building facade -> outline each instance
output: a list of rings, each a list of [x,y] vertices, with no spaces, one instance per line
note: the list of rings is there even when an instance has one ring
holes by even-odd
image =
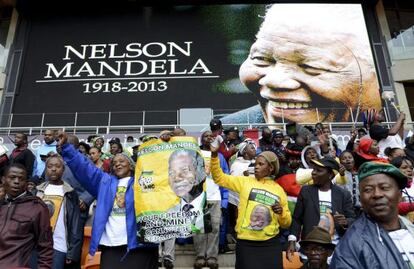
[[[64,8],[52,6],[52,13],[29,1],[0,1],[0,90],[2,98],[0,123],[2,127],[41,126],[174,125],[199,123],[206,124],[212,116],[223,116],[255,106],[257,102],[254,91],[245,87],[238,77],[239,69],[245,62],[266,13],[266,4],[240,3],[228,5],[225,0],[205,3],[190,1],[176,3],[187,5],[167,6],[159,5],[147,6],[145,2],[121,1],[117,7],[103,7],[85,6],[76,1]],[[371,1],[352,1],[361,7],[374,63],[380,94],[384,91],[394,92],[398,108],[407,113],[407,122],[411,122],[414,111],[414,13],[412,1],[394,0]],[[359,105],[350,108],[351,112],[337,104],[341,115],[347,114],[347,119],[332,116],[331,110],[336,107],[323,101],[315,106],[318,121],[355,121],[355,115],[360,115]],[[306,103],[275,102],[283,109],[305,108]],[[388,113],[389,121],[393,121],[396,115],[390,101],[381,100]],[[264,123],[249,114],[246,121],[229,123]],[[282,113],[275,123],[284,123],[292,120]],[[347,5],[351,1],[324,1],[328,4]],[[299,1],[285,1],[285,4],[305,5]]]

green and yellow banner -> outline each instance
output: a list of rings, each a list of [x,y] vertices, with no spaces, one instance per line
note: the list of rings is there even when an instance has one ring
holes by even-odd
[[[139,148],[135,174],[134,192],[136,216],[138,227],[138,234],[141,242],[159,242],[178,237],[188,237],[195,233],[205,233],[205,222],[208,223],[208,215],[206,211],[206,194],[202,187],[206,177],[203,159],[197,141],[192,137],[173,137],[169,142],[165,142],[160,139],[155,139],[142,144]]]

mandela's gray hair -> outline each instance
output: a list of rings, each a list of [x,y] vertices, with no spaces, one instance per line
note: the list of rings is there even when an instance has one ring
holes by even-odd
[[[170,156],[168,163],[169,163],[169,171],[173,160],[177,158],[182,157],[190,158],[193,167],[196,172],[196,184],[203,182],[206,177],[205,169],[204,164],[204,160],[202,156],[195,151],[193,150],[183,149],[181,149],[174,151]]]

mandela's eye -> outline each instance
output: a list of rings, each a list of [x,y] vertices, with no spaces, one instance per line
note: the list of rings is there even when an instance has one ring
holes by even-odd
[[[261,67],[266,67],[276,63],[276,61],[272,58],[268,57],[264,55],[255,53],[256,54],[251,55],[250,58],[252,61],[254,65]]]
[[[330,72],[332,71],[323,68],[315,67],[312,66],[307,64],[299,64],[298,66],[304,70],[306,74],[312,75],[314,76],[319,75],[326,72]]]

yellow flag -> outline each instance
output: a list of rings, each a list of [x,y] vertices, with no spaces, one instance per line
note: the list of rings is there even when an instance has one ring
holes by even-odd
[[[137,163],[135,171],[134,196],[139,238],[141,242],[159,242],[178,237],[188,237],[195,233],[204,233],[207,227],[209,215],[206,208],[206,196],[203,186],[206,176],[203,159],[197,141],[192,137],[173,137],[168,143],[159,139],[146,142],[139,147]]]

